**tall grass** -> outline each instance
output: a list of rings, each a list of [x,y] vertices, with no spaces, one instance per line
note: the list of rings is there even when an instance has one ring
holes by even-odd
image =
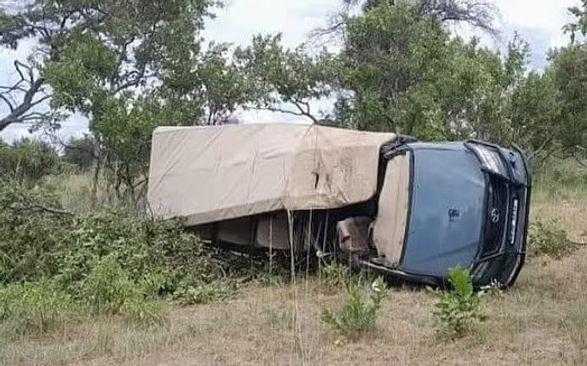
[[[587,170],[574,159],[551,159],[543,164],[538,171],[534,172],[534,200],[538,202],[549,202],[557,200],[580,199],[587,199]]]

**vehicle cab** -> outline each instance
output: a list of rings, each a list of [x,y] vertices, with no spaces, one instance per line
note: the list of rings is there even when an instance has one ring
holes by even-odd
[[[481,287],[495,282],[505,287],[513,284],[524,262],[531,187],[531,179],[524,156],[519,150],[510,150],[483,142],[472,140],[465,142],[443,143],[410,142],[386,148],[382,153],[382,174],[376,213],[370,230],[371,246],[377,250],[371,252],[371,258],[360,260],[363,265],[382,270],[405,279],[434,284],[445,283],[450,269],[459,266],[470,269],[476,286]]]

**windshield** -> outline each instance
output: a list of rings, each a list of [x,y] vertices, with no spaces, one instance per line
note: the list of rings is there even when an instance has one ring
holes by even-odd
[[[447,144],[442,147],[414,146],[414,165],[411,207],[405,253],[402,266],[406,271],[431,273],[432,275],[445,276],[448,269],[459,265],[467,268],[473,261],[478,251],[483,224],[486,181],[478,160],[473,153],[460,144]]]

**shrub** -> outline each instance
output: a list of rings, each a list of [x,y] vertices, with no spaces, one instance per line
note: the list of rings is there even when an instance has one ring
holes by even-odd
[[[144,295],[134,282],[130,280],[128,275],[121,267],[113,256],[107,256],[98,261],[93,269],[82,283],[80,287],[81,298],[84,299],[95,313],[100,314],[118,314],[127,300],[139,297]]]
[[[531,224],[529,231],[529,243],[530,255],[537,256],[543,255],[558,259],[559,259],[573,249],[573,246],[567,235],[566,231],[560,228],[559,227],[556,221],[544,222],[540,220]]]
[[[78,171],[82,172],[90,170],[94,165],[96,161],[95,152],[97,148],[97,144],[95,138],[90,135],[85,135],[80,138],[71,138],[66,145],[63,152],[63,160],[75,167]]]
[[[61,166],[61,161],[55,149],[48,143],[36,140],[22,139],[10,145],[0,142],[0,178],[12,180],[29,185],[34,184],[44,177],[48,175],[57,173]]]
[[[16,183],[11,184],[0,182],[0,253],[10,253],[10,255],[0,255],[0,283],[8,283],[37,280],[54,275],[58,269],[56,260],[60,244],[68,235],[72,221],[72,216],[58,212],[61,210],[54,196],[47,192],[38,188],[28,189]]]
[[[469,270],[458,267],[450,270],[449,279],[452,289],[441,293],[439,297],[434,314],[436,317],[438,327],[441,332],[452,337],[458,337],[462,336],[474,328],[477,323],[486,319],[479,307],[482,293],[476,293],[473,288],[472,279]]]
[[[183,286],[178,286],[178,289],[173,293],[171,298],[181,305],[187,305],[200,304],[218,301],[223,301],[231,298],[234,296],[235,290],[231,283],[227,282],[216,282],[212,284],[189,285]]]
[[[382,300],[387,296],[387,289],[383,278],[378,278],[372,284],[368,291],[355,284],[349,286],[349,296],[339,311],[333,311],[329,309],[324,309],[322,316],[322,320],[331,330],[344,337],[353,338],[374,328],[376,323],[377,316]]]
[[[169,310],[167,303],[161,300],[154,298],[131,297],[127,299],[121,309],[121,313],[127,321],[132,322],[130,323],[146,326],[160,326],[168,324],[169,320],[168,316]]]
[[[320,268],[320,273],[319,273],[322,285],[328,290],[335,290],[348,285],[351,280],[351,272],[349,267],[339,263],[333,262],[321,267]]]
[[[167,306],[161,301],[157,300],[156,296],[163,280],[162,276],[148,275],[139,282],[132,281],[129,275],[116,260],[113,256],[108,256],[101,259],[81,285],[82,298],[94,313],[112,315],[119,314],[131,322],[149,326],[154,325],[161,325],[167,322]]]
[[[9,337],[15,337],[33,334],[41,335],[68,322],[72,321],[72,315],[81,311],[70,296],[66,293],[54,282],[46,280],[21,284],[14,284],[0,289],[0,319],[4,336]]]
[[[107,210],[77,218],[69,235],[64,241],[59,254],[58,276],[61,281],[72,286],[79,284],[92,269],[97,261],[106,256],[112,256],[119,264],[123,265],[131,280],[138,281],[148,274],[157,273],[166,274],[169,279],[162,290],[171,293],[189,273],[191,281],[204,282],[214,279],[214,270],[211,260],[204,251],[201,243],[197,237],[183,231],[177,223],[141,218],[120,210]]]
[[[143,303],[158,297],[170,297],[184,303],[204,302],[229,297],[233,289],[221,277],[217,266],[196,236],[183,230],[178,222],[157,220],[114,209],[103,209],[88,215],[74,215],[63,211],[50,194],[37,188],[32,189],[0,182],[0,252],[11,254],[0,256],[0,285],[26,281],[37,281],[47,277],[53,279],[77,301],[88,304],[97,313],[121,313],[124,307],[129,314],[139,314],[142,319],[159,305]]]
[[[279,261],[275,261],[271,263],[259,264],[252,267],[249,265],[248,272],[252,272],[251,274],[254,280],[258,283],[269,286],[279,286],[284,284],[291,280],[291,271],[289,264],[285,264]]]

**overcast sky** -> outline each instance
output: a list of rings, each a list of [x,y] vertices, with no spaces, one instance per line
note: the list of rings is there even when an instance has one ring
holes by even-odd
[[[325,25],[329,15],[337,11],[342,0],[228,0],[224,8],[216,11],[217,17],[208,22],[204,35],[209,40],[232,43],[236,45],[247,45],[254,34],[282,32],[284,44],[294,47],[307,39],[308,34],[312,29]],[[499,40],[484,39],[484,44],[503,51],[516,30],[532,47],[531,67],[542,70],[546,64],[546,52],[551,48],[563,45],[569,40],[562,32],[561,27],[572,19],[567,12],[568,7],[578,4],[580,0],[493,0],[500,12],[498,27],[502,32]],[[0,84],[4,84],[15,77],[12,64],[15,59],[26,57],[33,44],[25,43],[16,52],[0,48]],[[76,117],[65,123],[60,134],[65,136],[72,135],[80,135],[87,130],[87,122],[82,118]],[[249,112],[240,116],[246,121],[291,120],[291,117],[262,112],[254,113]],[[0,136],[6,140],[11,140],[28,134],[26,126],[14,126],[7,128]],[[457,28],[454,32],[470,33]],[[1,5],[12,0],[0,0]],[[0,108],[0,115],[5,112]]]

